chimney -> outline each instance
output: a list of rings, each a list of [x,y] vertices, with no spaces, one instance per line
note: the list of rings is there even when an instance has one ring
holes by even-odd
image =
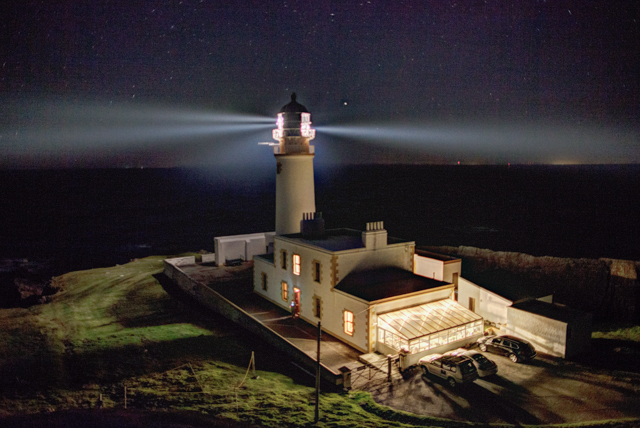
[[[366,223],[366,231],[362,232],[362,240],[364,247],[368,250],[374,250],[378,249],[383,248],[387,245],[387,232],[384,228],[383,221],[377,222],[370,222]]]
[[[300,223],[300,227],[301,233],[304,238],[318,238],[324,236],[325,232],[325,223],[321,212],[317,212],[313,213],[303,213],[303,219]]]

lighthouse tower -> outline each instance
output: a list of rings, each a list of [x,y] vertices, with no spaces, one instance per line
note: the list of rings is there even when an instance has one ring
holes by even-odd
[[[300,233],[300,224],[304,213],[315,213],[314,173],[313,169],[314,147],[308,144],[315,136],[315,130],[310,128],[310,114],[305,107],[296,101],[296,95],[294,92],[291,96],[291,102],[285,105],[278,114],[277,123],[278,128],[273,130],[273,138],[279,142],[274,147],[274,154],[277,162],[276,187],[276,235]]]

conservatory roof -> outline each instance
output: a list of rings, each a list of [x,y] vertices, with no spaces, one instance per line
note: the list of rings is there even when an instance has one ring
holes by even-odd
[[[476,321],[482,320],[481,316],[463,307],[453,300],[449,299],[444,299],[437,301],[378,315],[378,327],[396,334],[410,340],[455,327],[461,326]]]

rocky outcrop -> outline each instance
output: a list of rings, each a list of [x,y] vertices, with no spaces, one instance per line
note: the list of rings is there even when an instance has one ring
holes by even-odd
[[[504,252],[465,246],[455,247],[441,247],[420,247],[437,253],[451,255],[462,259],[462,276],[473,281],[474,276],[480,273],[493,270],[502,270],[521,277],[528,284],[536,284],[542,286],[550,286],[555,290],[554,297],[555,301],[593,314],[596,319],[620,320],[634,322],[640,322],[640,285],[637,274],[640,270],[640,261],[621,260],[604,258],[596,259],[578,259],[551,257],[537,257],[522,253]]]
[[[30,262],[25,259],[3,259],[0,263],[0,308],[21,307],[27,307],[36,304],[46,303],[51,301],[51,296],[58,291],[55,279],[51,279],[45,266]]]

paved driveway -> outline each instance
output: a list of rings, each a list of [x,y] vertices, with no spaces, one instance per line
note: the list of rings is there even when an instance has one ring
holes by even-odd
[[[515,364],[505,357],[485,354],[499,365],[498,375],[491,378],[479,379],[471,384],[452,389],[436,377],[422,375],[417,369],[408,374],[404,380],[373,392],[375,401],[393,408],[420,414],[457,420],[497,423],[524,424],[541,424],[627,418],[640,418],[640,374],[636,373],[598,369],[542,355],[530,362]]]

